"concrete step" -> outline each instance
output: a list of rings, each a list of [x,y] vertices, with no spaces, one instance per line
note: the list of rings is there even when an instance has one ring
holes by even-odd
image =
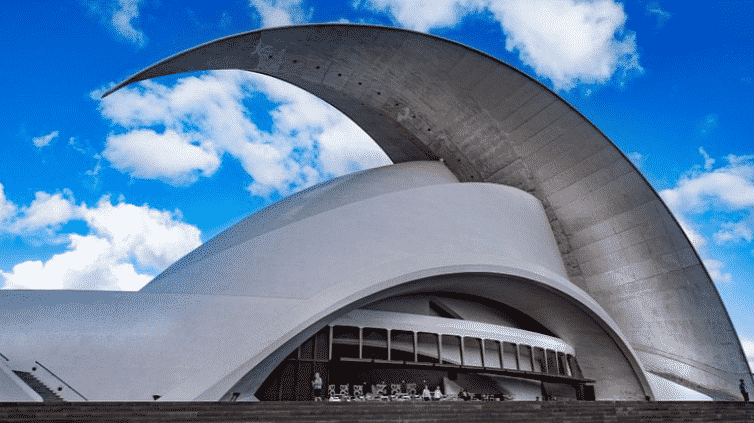
[[[403,403],[399,402],[367,403],[323,403],[301,402],[235,403],[192,402],[176,403],[146,402],[142,403],[95,402],[47,403],[0,404],[0,422],[39,422],[116,420],[124,422],[226,422],[231,421],[258,422],[339,422],[354,421],[378,423],[395,422],[429,422],[448,421],[557,423],[564,422],[657,422],[754,422],[754,404],[727,402],[480,402]]]
[[[28,372],[22,371],[18,371],[14,370],[13,372],[25,383],[41,396],[44,401],[49,402],[63,402],[64,400],[32,374]]]

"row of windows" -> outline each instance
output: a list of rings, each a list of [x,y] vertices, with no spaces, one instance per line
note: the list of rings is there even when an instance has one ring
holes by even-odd
[[[446,363],[460,365],[492,368],[513,369],[534,372],[583,377],[574,356],[559,351],[495,340],[430,333],[365,327],[333,326],[331,330],[325,329],[302,344],[299,352],[300,358],[320,360],[352,358],[432,363]]]

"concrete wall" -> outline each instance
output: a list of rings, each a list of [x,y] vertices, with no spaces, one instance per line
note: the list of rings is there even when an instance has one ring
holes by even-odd
[[[514,188],[488,184],[452,183],[421,186],[371,197],[301,219],[223,249],[164,277],[161,286],[166,292],[5,291],[0,299],[0,351],[12,360],[38,360],[90,400],[151,400],[153,395],[161,395],[163,400],[217,400],[238,384],[253,392],[269,373],[297,345],[332,320],[364,304],[413,289],[467,293],[510,304],[543,323],[584,357],[583,369],[587,377],[600,378],[598,392],[631,400],[651,393],[640,366],[617,327],[599,305],[565,278],[565,272],[543,208],[535,198]],[[413,281],[461,273],[479,273],[498,277],[433,280],[412,286]]]
[[[0,363],[0,402],[41,402],[42,398],[27,385],[16,375],[12,371],[5,363],[4,360]]]
[[[184,71],[210,69],[243,69],[276,77],[313,93],[339,109],[367,132],[395,163],[442,158],[461,182],[491,182],[517,187],[535,195],[544,205],[570,280],[595,299],[620,326],[649,369],[720,399],[739,399],[738,378],[754,386],[742,348],[716,288],[684,232],[652,187],[611,141],[575,109],[541,84],[498,60],[464,46],[426,34],[381,27],[329,24],[268,29],[226,38],[192,49],[144,70],[122,84]]]

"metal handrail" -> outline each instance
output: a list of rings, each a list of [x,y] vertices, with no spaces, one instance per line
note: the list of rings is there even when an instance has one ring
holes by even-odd
[[[49,373],[74,392],[86,401],[88,401],[88,399],[81,394],[72,387],[69,385],[54,373],[46,367],[36,360],[35,363],[44,369]]]
[[[1,353],[0,352],[0,357],[1,357],[7,361],[10,361],[6,356]]]

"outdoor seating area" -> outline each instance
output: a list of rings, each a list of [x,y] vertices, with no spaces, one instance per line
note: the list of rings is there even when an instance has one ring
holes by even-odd
[[[419,388],[417,383],[403,383],[379,383],[370,385],[364,384],[355,385],[347,384],[336,385],[332,384],[328,385],[326,400],[334,402],[363,401],[426,401],[425,397],[422,395],[423,387]],[[434,389],[430,389],[430,394],[429,399],[432,401],[500,401],[504,399],[502,395],[473,393],[469,392],[469,396],[467,400],[457,393],[452,393],[444,394],[439,386]]]

